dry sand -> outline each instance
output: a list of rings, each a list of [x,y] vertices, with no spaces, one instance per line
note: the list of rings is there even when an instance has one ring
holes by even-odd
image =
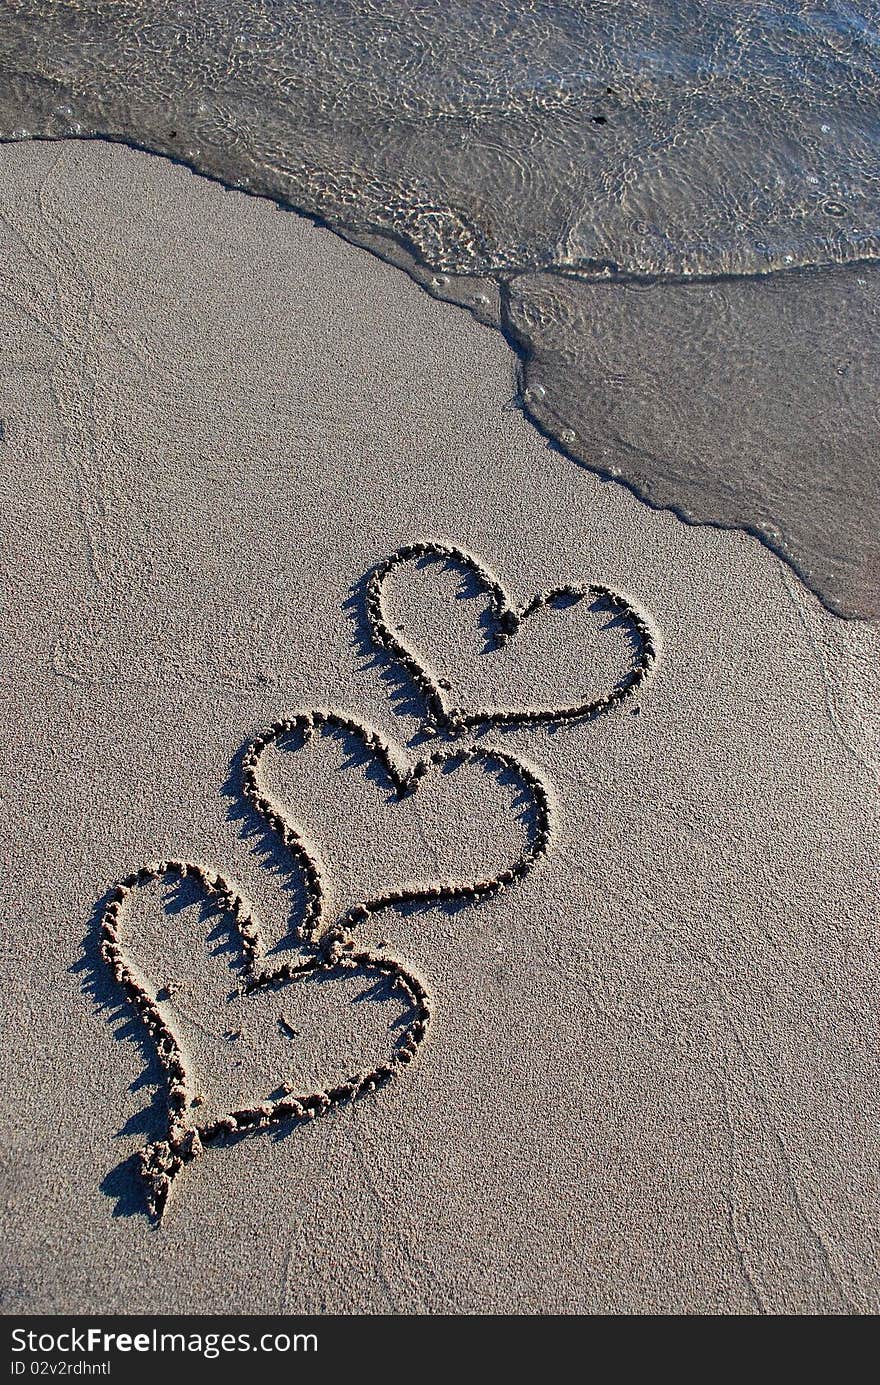
[[[2,148],[2,496],[4,515],[2,858],[5,1093],[2,1131],[4,1312],[233,1311],[874,1314],[880,1301],[876,860],[878,803],[877,630],[828,616],[771,554],[743,535],[687,526],[572,465],[537,436],[514,405],[513,358],[499,337],[310,223],[126,148],[95,144]],[[236,877],[282,948],[295,888],[280,854],[242,813],[236,755],[257,728],[300,707],[341,706],[404,748],[422,720],[418,700],[365,650],[357,597],[364,574],[397,545],[425,537],[464,545],[501,576],[519,602],[551,583],[605,582],[628,593],[662,632],[662,660],[637,704],[559,730],[534,726],[480,737],[530,761],[553,787],[554,847],[527,878],[486,903],[386,912],[363,928],[425,978],[434,1024],[416,1063],[387,1088],[310,1124],[208,1150],[181,1175],[161,1230],[150,1224],[129,1158],[162,1128],[157,1068],[96,957],[96,905],[113,881],[146,860],[173,855],[210,863]],[[126,941],[144,976],[177,986],[169,1005],[208,1107],[258,1099],[289,1072],[315,1083],[386,1053],[400,1006],[353,983],[289,987],[253,1003],[233,997],[223,935],[186,894],[143,895]],[[316,839],[339,905],[398,883],[493,872],[518,853],[527,829],[510,789],[473,764],[396,805],[376,777],[319,745],[273,769],[273,788]],[[502,654],[480,655],[477,602],[458,601],[453,573],[398,573],[392,599],[411,639],[476,702],[557,703],[592,679],[597,690],[624,670],[626,643],[582,607],[536,621]]]

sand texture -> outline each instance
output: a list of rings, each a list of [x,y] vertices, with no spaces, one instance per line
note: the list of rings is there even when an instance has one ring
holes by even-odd
[[[3,573],[2,889],[3,893],[3,1312],[169,1312],[865,1314],[880,1307],[880,1045],[877,1030],[878,633],[827,614],[771,553],[743,534],[682,525],[549,448],[517,408],[513,357],[500,337],[329,232],[151,156],[94,142],[0,148]],[[152,1146],[151,1183],[136,1164]]]

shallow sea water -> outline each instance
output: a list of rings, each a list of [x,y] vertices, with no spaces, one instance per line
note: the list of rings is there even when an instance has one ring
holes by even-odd
[[[265,1],[194,3],[8,0],[0,12],[0,138],[104,137],[129,142],[311,215],[405,268],[432,293],[459,302],[505,331],[521,355],[526,410],[570,455],[690,520],[747,528],[785,557],[830,608],[850,615],[880,612],[877,362],[880,349],[880,57],[880,8],[877,4],[711,3],[707,0],[512,4],[503,0]]]

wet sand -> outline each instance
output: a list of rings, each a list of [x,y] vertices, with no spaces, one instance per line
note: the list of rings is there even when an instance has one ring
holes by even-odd
[[[686,526],[579,468],[544,442],[518,410],[513,358],[499,336],[311,223],[125,148],[91,143],[0,148],[4,196],[0,400],[4,532],[2,818],[6,1083],[2,1123],[4,1312],[681,1313],[874,1314],[880,1300],[876,895],[878,639],[874,626],[829,616],[767,549],[740,533]],[[358,945],[416,976],[430,998],[430,1029],[390,1083],[318,1117],[207,1148],[178,1175],[160,1229],[151,1221],[133,1156],[165,1131],[161,1071],[147,1035],[99,956],[99,917],[110,887],[146,861],[194,861],[234,879],[252,905],[271,957],[289,960],[303,881],[276,828],[242,794],[242,751],[261,729],[307,708],[340,708],[411,764],[444,739],[423,739],[425,692],[371,645],[363,579],[397,547],[422,540],[474,553],[520,606],[548,586],[605,584],[656,631],[659,657],[635,693],[591,720],[471,728],[461,741],[481,753],[399,802],[370,753],[324,736],[267,767],[273,799],[314,844],[335,910],[367,898],[502,876],[535,839],[535,809],[515,770],[491,774],[481,757],[494,746],[546,784],[553,831],[530,870],[483,898],[405,900],[357,923]],[[284,1083],[315,1092],[398,1051],[407,1005],[361,973],[242,996],[230,966],[242,952],[223,912],[203,910],[197,880],[143,886],[124,923],[120,945],[181,1045],[188,1092],[211,1117],[264,1102]],[[637,657],[630,631],[587,602],[535,614],[504,648],[486,652],[485,596],[459,569],[412,565],[396,572],[388,602],[409,643],[462,707],[546,709],[607,695]]]

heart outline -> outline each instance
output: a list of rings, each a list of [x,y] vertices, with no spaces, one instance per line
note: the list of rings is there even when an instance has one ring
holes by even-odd
[[[284,962],[257,972],[264,949],[260,922],[234,881],[202,863],[179,860],[155,861],[126,876],[110,890],[100,921],[100,955],[145,1026],[163,1071],[168,1101],[168,1123],[164,1138],[149,1143],[138,1155],[148,1208],[153,1219],[160,1224],[179,1172],[211,1143],[278,1125],[309,1121],[387,1084],[412,1062],[427,1037],[432,1013],[430,995],[423,980],[401,961],[382,952],[357,947],[351,930],[370,915],[409,903],[489,898],[527,875],[549,851],[555,823],[550,788],[536,769],[508,751],[493,746],[441,748],[403,767],[380,732],[335,709],[317,707],[278,720],[250,740],[242,758],[242,795],[282,840],[302,873],[306,898],[301,920],[293,932],[313,954],[302,963]],[[362,969],[382,974],[416,1012],[388,1060],[349,1076],[344,1082],[307,1094],[294,1094],[290,1086],[282,1097],[229,1113],[203,1127],[188,1119],[195,1107],[181,1045],[153,997],[128,964],[121,938],[121,925],[135,891],[164,878],[194,880],[207,897],[233,917],[245,962],[244,994],[301,980],[316,973]],[[316,733],[340,731],[358,737],[384,768],[400,798],[414,794],[432,771],[451,761],[480,761],[514,771],[530,793],[536,817],[530,841],[512,866],[477,881],[406,887],[385,891],[348,909],[334,925],[321,932],[327,894],[317,852],[300,826],[274,803],[260,779],[259,767],[266,750],[294,732],[302,732],[304,743]]]
[[[376,564],[366,583],[366,625],[373,644],[403,668],[415,684],[428,707],[428,715],[421,729],[428,734],[440,728],[457,737],[473,728],[522,724],[562,724],[595,719],[631,697],[645,684],[658,658],[659,636],[646,614],[637,609],[623,594],[602,583],[566,584],[542,590],[522,606],[516,608],[501,581],[479,558],[459,546],[431,540],[405,544]],[[433,677],[419,651],[408,645],[390,619],[385,604],[385,584],[390,575],[409,560],[447,558],[468,570],[489,595],[489,607],[495,623],[495,645],[501,648],[515,636],[525,619],[562,598],[604,600],[626,620],[638,643],[638,657],[625,680],[605,695],[567,706],[528,708],[477,708],[470,712],[461,707],[450,706],[440,680]]]

